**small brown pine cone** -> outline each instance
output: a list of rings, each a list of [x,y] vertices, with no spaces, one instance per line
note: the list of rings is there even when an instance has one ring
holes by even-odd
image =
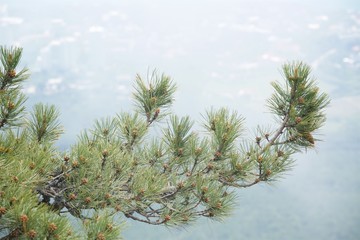
[[[7,211],[8,210],[4,207],[0,207],[0,216],[6,213]]]
[[[82,178],[81,180],[81,184],[84,185],[88,183],[88,179],[86,178]]]
[[[84,201],[85,201],[86,204],[88,204],[92,201],[91,197],[86,197]]]
[[[29,222],[28,221],[29,219],[27,215],[26,214],[22,214],[20,217],[20,221],[23,223]]]
[[[12,70],[9,70],[7,74],[10,78],[14,78],[16,75],[16,71],[14,69],[10,69]]]
[[[314,144],[315,142],[315,141],[311,133],[308,133],[304,134],[304,137],[309,143]]]
[[[32,229],[33,230],[29,230],[27,234],[28,235],[30,239],[35,239],[37,235],[37,232],[36,231]]]
[[[96,240],[106,240],[105,235],[101,232],[97,234]]]
[[[70,199],[68,200],[75,200],[76,199],[76,195],[74,193],[70,193],[72,194],[69,194],[68,198]]]
[[[52,223],[49,223],[48,227],[48,231],[52,233],[53,232],[57,230],[57,225],[55,223],[51,222]]]

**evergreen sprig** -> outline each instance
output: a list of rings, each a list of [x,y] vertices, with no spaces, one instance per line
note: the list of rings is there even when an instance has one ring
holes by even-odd
[[[146,119],[149,124],[166,116],[166,110],[170,107],[174,100],[173,94],[176,90],[176,85],[174,84],[169,76],[162,74],[160,77],[155,70],[154,70],[148,79],[148,83],[145,83],[140,75],[137,75],[135,80],[134,91],[135,89],[134,95],[135,103],[140,113],[146,116]]]
[[[31,114],[31,120],[28,122],[29,126],[29,131],[31,135],[37,142],[42,143],[47,142],[51,143],[57,140],[63,132],[62,126],[61,126],[58,118],[60,114],[58,110],[54,105],[45,105],[41,103],[35,105]]]
[[[22,54],[22,48],[14,47],[8,48],[1,46],[0,47],[0,58],[2,65],[1,67],[0,65],[0,90],[4,90],[10,87],[12,88],[16,88],[24,81],[29,77],[28,70],[24,68],[18,72],[16,72],[16,69],[20,61]]]
[[[278,83],[271,83],[276,91],[268,101],[269,106],[272,112],[279,118],[282,123],[281,126],[271,141],[271,143],[281,144],[286,142],[290,146],[298,150],[304,148],[313,147],[316,140],[314,137],[314,133],[325,123],[326,118],[323,110],[329,103],[329,98],[327,94],[323,93],[319,93],[319,89],[316,85],[315,80],[310,77],[311,67],[301,62],[294,62],[283,65],[283,69],[285,80],[285,86],[282,86]]]
[[[0,129],[3,128],[7,128],[16,127],[22,124],[23,123],[24,111],[25,109],[24,104],[26,100],[26,98],[24,94],[19,91],[21,90],[15,89],[8,89],[0,91],[0,100],[1,104],[0,109]]]

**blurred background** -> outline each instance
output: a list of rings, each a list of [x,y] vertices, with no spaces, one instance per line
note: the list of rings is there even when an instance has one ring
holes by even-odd
[[[55,104],[61,109],[61,119],[66,131],[59,143],[59,148],[66,150],[76,141],[76,137],[82,129],[91,127],[96,118],[114,116],[117,112],[132,110],[131,91],[136,72],[144,77],[155,68],[161,73],[169,74],[179,86],[173,111],[180,115],[189,115],[199,123],[206,108],[224,106],[236,110],[246,118],[249,138],[253,136],[253,130],[258,124],[265,126],[275,124],[266,107],[266,100],[272,92],[270,81],[281,80],[281,65],[287,61],[301,60],[311,65],[321,90],[328,92],[333,102],[327,110],[328,121],[319,133],[323,141],[317,145],[316,150],[296,155],[298,160],[295,168],[282,180],[271,186],[265,184],[238,191],[238,205],[232,217],[219,224],[208,220],[200,220],[194,226],[176,229],[150,226],[130,221],[123,235],[126,239],[352,239],[360,239],[360,78],[360,3],[356,0],[196,0],[169,1],[165,0],[122,0],[87,1],[82,0],[42,1],[0,0],[0,44],[8,46],[16,45],[24,48],[22,66],[27,66],[33,74],[23,89],[29,98],[26,104],[29,110],[36,102]]]

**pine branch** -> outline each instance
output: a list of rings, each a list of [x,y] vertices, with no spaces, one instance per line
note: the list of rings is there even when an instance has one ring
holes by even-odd
[[[215,220],[220,220],[230,214],[236,202],[234,189],[251,187],[261,182],[271,182],[291,169],[294,161],[292,154],[308,148],[313,148],[316,142],[314,134],[326,121],[324,110],[329,103],[328,95],[319,92],[314,79],[310,78],[310,67],[301,62],[286,63],[283,67],[284,84],[272,83],[275,92],[268,101],[269,108],[278,120],[278,127],[273,130],[257,127],[255,136],[248,140],[244,139],[244,120],[240,115],[225,108],[211,109],[204,114],[204,127],[206,134],[193,132],[194,122],[188,117],[180,117],[170,114],[170,108],[173,102],[176,86],[168,76],[154,72],[145,81],[137,74],[134,85],[135,113],[119,113],[115,118],[104,118],[96,121],[93,128],[82,133],[76,143],[65,153],[60,153],[53,145],[63,131],[59,121],[59,111],[53,106],[36,104],[28,120],[23,125],[25,96],[20,92],[21,84],[28,76],[26,68],[20,71],[16,69],[20,59],[22,50],[17,48],[0,48],[0,87],[0,140],[0,167],[7,170],[0,177],[1,197],[0,217],[4,225],[0,231],[16,234],[18,238],[58,239],[74,239],[68,219],[60,215],[65,211],[82,221],[84,229],[83,236],[89,239],[119,239],[120,227],[114,221],[114,217],[121,216],[148,224],[173,226],[188,224],[200,217],[208,217]],[[161,120],[165,120],[167,124],[160,125],[161,131],[151,138],[150,126]]]

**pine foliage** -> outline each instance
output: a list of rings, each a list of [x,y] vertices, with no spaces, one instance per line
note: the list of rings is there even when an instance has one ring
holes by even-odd
[[[134,85],[134,112],[120,112],[114,117],[97,120],[92,129],[83,131],[74,145],[67,152],[60,152],[54,144],[63,131],[59,118],[59,112],[54,105],[36,104],[29,116],[25,115],[24,103],[26,98],[21,91],[22,82],[29,77],[27,68],[17,71],[23,49],[1,47],[0,86],[0,185],[0,239],[117,239],[123,228],[123,221],[127,218],[150,224],[172,226],[190,224],[201,216],[219,220],[229,215],[236,203],[235,189],[249,187],[262,182],[268,183],[276,180],[292,168],[294,161],[292,157],[294,153],[314,147],[317,140],[315,133],[326,121],[324,110],[329,103],[329,97],[319,90],[314,79],[310,77],[310,67],[302,62],[290,62],[283,65],[284,83],[273,82],[274,93],[268,101],[268,105],[278,122],[278,126],[270,130],[259,127],[255,139],[247,139],[244,133],[244,118],[236,112],[225,108],[207,110],[203,116],[203,129],[194,131],[194,123],[188,116],[182,117],[170,114],[176,86],[169,76],[154,71],[146,82],[137,74]],[[74,229],[69,220],[69,214],[81,221],[81,227]],[[151,128],[161,128],[161,135],[152,136]],[[161,120],[168,124],[156,124]]]

